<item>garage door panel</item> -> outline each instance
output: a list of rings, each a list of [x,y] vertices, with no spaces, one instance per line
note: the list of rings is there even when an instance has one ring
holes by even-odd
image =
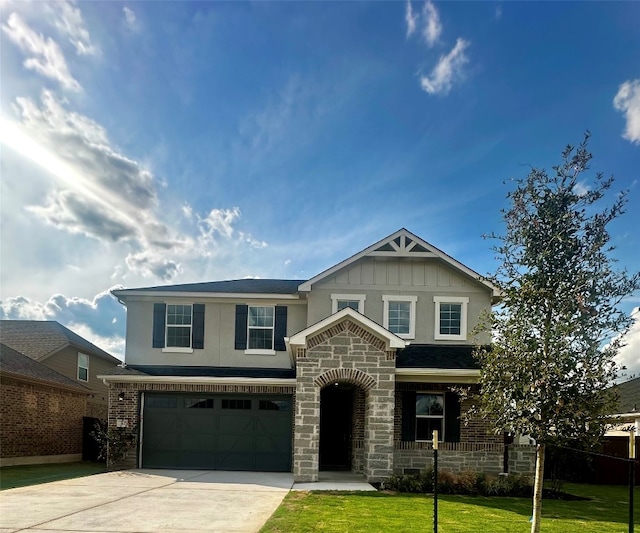
[[[143,467],[236,470],[291,471],[291,447],[292,401],[290,396],[203,395],[194,394],[146,393],[143,428],[142,463]]]

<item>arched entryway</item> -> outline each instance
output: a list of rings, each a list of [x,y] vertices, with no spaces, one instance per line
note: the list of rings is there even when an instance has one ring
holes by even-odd
[[[365,390],[347,382],[335,382],[323,388],[320,395],[320,431],[319,454],[319,471],[350,471],[362,473],[363,469],[362,460],[362,451],[364,435],[365,417],[364,418]]]

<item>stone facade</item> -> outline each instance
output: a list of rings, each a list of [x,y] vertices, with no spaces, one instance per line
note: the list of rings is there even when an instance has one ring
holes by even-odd
[[[380,481],[390,476],[393,468],[393,427],[395,399],[395,364],[394,353],[385,352],[385,342],[351,321],[345,320],[307,340],[307,350],[299,350],[297,359],[296,412],[294,424],[294,457],[293,468],[295,481],[309,482],[318,481],[320,432],[320,393],[322,388],[333,383],[353,384],[357,389],[354,414],[358,412],[358,396],[364,400],[364,414],[361,440],[355,440],[353,450],[353,467],[361,469],[368,481]]]
[[[480,444],[469,442],[463,443],[439,443],[438,462],[439,469],[448,470],[453,472],[472,471],[496,475],[505,473],[504,455],[505,447],[501,444]],[[396,442],[394,454],[394,474],[414,474],[422,472],[433,467],[433,451],[432,444],[427,442]],[[508,473],[513,474],[533,475],[535,463],[535,446],[509,446],[508,463]]]

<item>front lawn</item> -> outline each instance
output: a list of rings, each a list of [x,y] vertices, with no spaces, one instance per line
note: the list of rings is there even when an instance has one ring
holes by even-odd
[[[0,490],[26,486],[61,480],[68,479],[101,473],[106,471],[106,465],[102,463],[92,462],[76,462],[72,463],[29,465],[2,467],[0,470]]]
[[[342,532],[347,533],[402,532],[433,531],[433,495],[393,494],[374,492],[290,492],[278,509],[262,529],[260,533]],[[545,533],[564,533],[568,531],[624,533],[628,531],[628,489],[624,487],[566,484],[563,491],[573,494],[593,498],[589,501],[572,501],[544,500],[542,528]],[[442,533],[491,532],[525,533],[530,531],[531,500],[526,498],[455,496],[439,496],[439,516],[438,531]],[[640,523],[640,489],[635,488],[635,522]]]

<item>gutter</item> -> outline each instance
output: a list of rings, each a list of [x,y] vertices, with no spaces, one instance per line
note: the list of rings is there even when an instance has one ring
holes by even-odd
[[[152,383],[185,384],[210,384],[233,385],[252,385],[275,386],[296,386],[296,378],[265,378],[231,377],[199,376],[161,376],[139,375],[98,375],[97,378],[102,380],[103,383],[108,386],[110,382],[125,383]]]

